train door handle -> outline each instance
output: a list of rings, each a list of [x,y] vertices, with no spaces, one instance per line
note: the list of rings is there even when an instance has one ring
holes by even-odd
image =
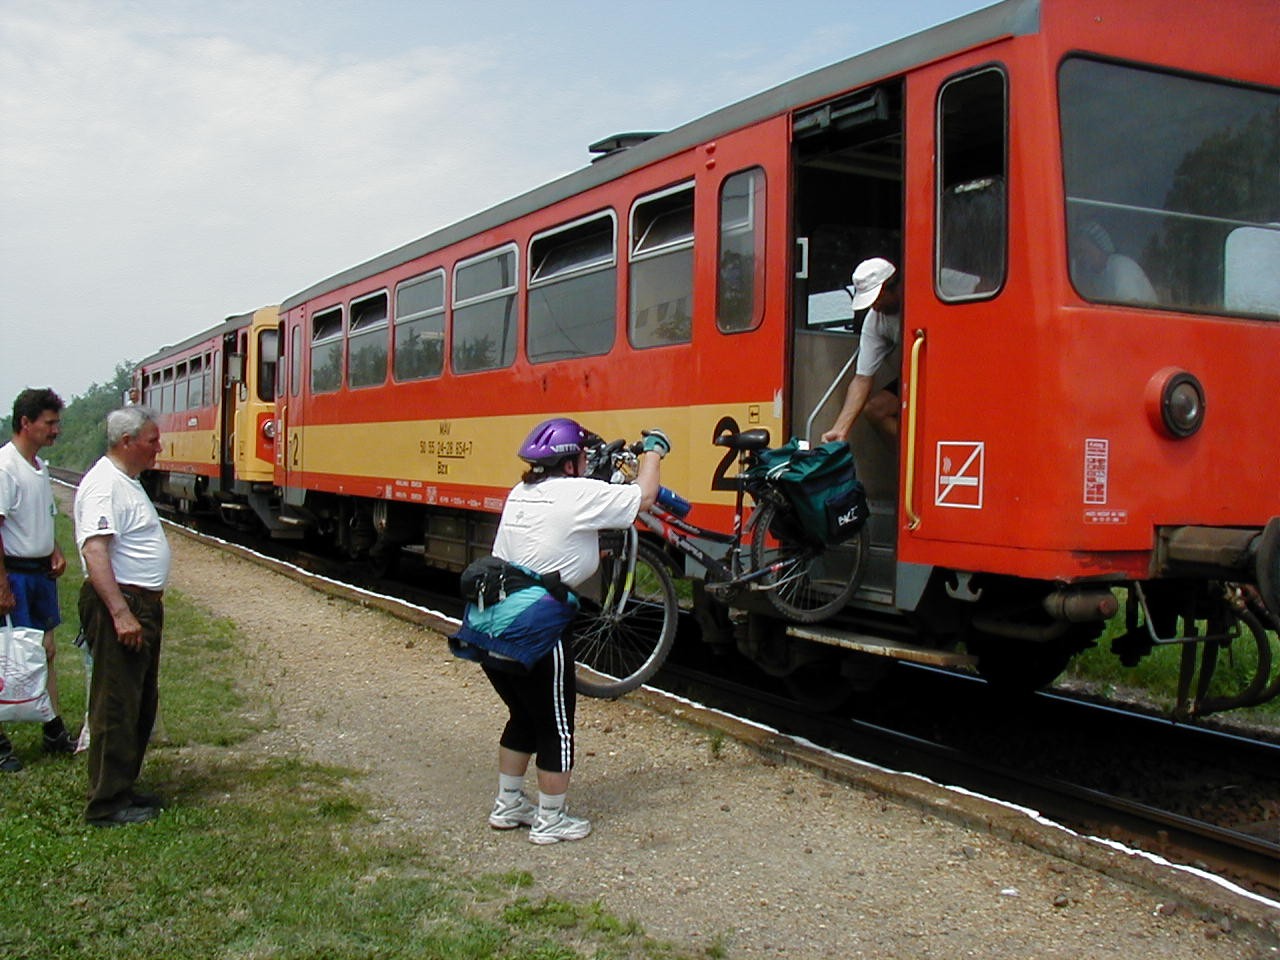
[[[800,255],[800,266],[795,275],[795,279],[808,279],[809,261],[809,237],[796,237],[796,243],[799,247]]]
[[[920,357],[925,341],[925,332],[922,328],[914,331],[915,339],[911,347],[909,373],[909,381],[907,387],[907,407],[906,468],[904,498],[904,509],[908,519],[907,529],[914,531],[920,526],[921,519],[916,510],[914,494],[916,459],[916,445]]]

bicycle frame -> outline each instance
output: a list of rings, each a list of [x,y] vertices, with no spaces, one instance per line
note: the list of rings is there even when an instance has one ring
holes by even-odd
[[[632,529],[644,529],[657,535],[667,544],[691,558],[707,571],[707,584],[721,590],[745,586],[750,589],[765,590],[776,588],[778,581],[760,582],[775,575],[786,567],[795,565],[795,558],[777,561],[753,570],[743,559],[743,549],[759,515],[759,502],[744,523],[746,495],[749,490],[745,472],[750,465],[751,452],[743,450],[739,458],[739,470],[735,485],[735,502],[732,534],[702,527],[674,514],[657,504],[639,514]],[[728,563],[696,544],[695,538],[727,546]],[[767,482],[759,493],[751,493],[757,499],[767,495]],[[630,561],[634,560],[635,545],[631,544]]]

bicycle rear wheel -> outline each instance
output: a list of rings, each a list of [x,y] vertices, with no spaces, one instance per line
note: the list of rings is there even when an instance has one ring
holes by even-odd
[[[599,597],[581,596],[581,610],[572,630],[575,657],[577,691],[587,696],[612,699],[632,691],[651,678],[664,663],[675,639],[678,614],[676,589],[664,557],[651,545],[639,543],[633,579],[625,602],[618,602],[624,592],[628,566],[625,549],[604,551],[601,560]]]
[[[844,608],[859,585],[865,569],[869,541],[866,527],[846,543],[824,548],[804,543],[788,534],[788,519],[786,508],[772,502],[765,502],[754,524],[751,546],[752,567],[755,571],[774,564],[777,569],[762,581],[768,588],[764,593],[771,605],[784,617],[795,622],[814,623],[826,619]]]

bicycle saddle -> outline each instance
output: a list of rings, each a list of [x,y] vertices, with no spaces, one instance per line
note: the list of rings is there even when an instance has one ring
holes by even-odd
[[[764,449],[769,446],[770,438],[769,430],[762,428],[757,428],[736,433],[726,432],[715,438],[714,445],[725,447],[737,451],[750,451]]]

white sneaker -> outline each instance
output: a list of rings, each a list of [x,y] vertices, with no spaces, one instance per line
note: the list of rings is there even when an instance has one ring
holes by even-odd
[[[561,841],[579,840],[587,836],[591,831],[590,820],[572,817],[562,810],[557,810],[545,815],[540,810],[532,825],[528,839],[535,844],[549,844]]]
[[[502,830],[512,829],[521,826],[533,826],[539,809],[521,792],[514,800],[505,800],[500,796],[495,799],[493,809],[489,816],[489,823],[492,828]]]

